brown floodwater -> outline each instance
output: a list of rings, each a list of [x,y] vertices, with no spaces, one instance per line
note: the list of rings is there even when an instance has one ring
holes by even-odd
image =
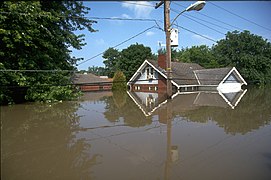
[[[250,88],[241,92],[224,94],[216,92],[189,93],[174,95],[173,99],[167,101],[162,94],[148,93],[118,93],[106,92],[86,93],[80,100],[52,104],[32,103],[1,107],[1,180],[16,180],[65,179],[78,180],[93,179],[139,180],[175,179],[190,180],[209,179],[226,180],[230,179],[247,180],[271,180],[271,88],[264,89]]]

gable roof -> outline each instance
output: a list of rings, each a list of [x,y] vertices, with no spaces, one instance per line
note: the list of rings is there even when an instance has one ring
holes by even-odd
[[[171,62],[172,70],[172,83],[178,87],[185,86],[202,85],[213,86],[217,86],[221,83],[222,83],[233,73],[236,78],[239,82],[243,84],[247,84],[245,81],[236,69],[235,67],[217,68],[209,69],[205,69],[201,66],[199,64],[193,63]],[[167,79],[167,77],[166,70],[158,66],[158,61],[152,60],[145,60],[143,63],[127,84],[129,84],[134,80],[135,80],[138,75],[143,69],[146,65],[150,65],[151,66],[159,73],[164,77]]]
[[[193,71],[203,69],[203,67],[195,63],[188,63],[176,62],[172,62],[172,83],[178,86],[183,84],[190,85],[198,85],[198,82],[196,76],[195,76]],[[150,65],[159,73],[164,77],[167,79],[167,75],[165,70],[162,68],[158,66],[158,61],[152,60],[145,60],[143,63],[132,77],[127,84],[131,84],[129,83],[136,79],[136,77],[141,70],[148,64]]]
[[[198,80],[200,85],[218,85],[230,71],[233,68],[226,67],[228,68],[220,68],[208,69],[196,70],[194,71],[196,76],[197,76]]]

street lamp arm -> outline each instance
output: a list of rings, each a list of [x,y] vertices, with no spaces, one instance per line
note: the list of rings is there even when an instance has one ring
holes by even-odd
[[[192,4],[189,6],[184,10],[176,16],[170,25],[170,27],[171,27],[178,17],[183,13],[187,11],[191,11],[193,10],[200,11],[205,6],[206,2],[204,1],[197,1],[197,2]]]
[[[178,17],[183,13],[187,11],[186,9],[184,10],[175,17],[171,23],[169,27],[171,27]]]

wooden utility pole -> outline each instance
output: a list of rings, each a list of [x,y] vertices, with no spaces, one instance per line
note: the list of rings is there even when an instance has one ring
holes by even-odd
[[[171,43],[170,36],[171,32],[170,27],[170,1],[164,0],[164,28],[166,36],[166,63],[167,81],[167,97],[168,99],[171,98],[172,94],[172,86],[171,81],[172,77],[171,60]]]
[[[163,0],[156,4],[155,9],[156,9],[162,5],[163,3],[164,5],[164,29],[166,36],[166,63],[167,81],[167,97],[168,99],[171,98],[172,94],[172,86],[171,81],[172,77],[171,60],[171,46],[170,33],[171,35],[170,26],[170,1],[168,0]]]

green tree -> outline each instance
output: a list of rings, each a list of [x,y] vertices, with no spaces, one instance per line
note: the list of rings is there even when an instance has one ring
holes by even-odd
[[[88,67],[88,71],[87,72],[94,74],[98,76],[107,76],[107,71],[104,67],[92,66],[93,67]]]
[[[119,60],[119,69],[124,72],[125,75],[127,79],[130,79],[132,76],[144,61],[153,57],[152,53],[151,52],[151,48],[147,47],[144,46],[144,45],[136,43],[137,44],[130,45],[127,49],[123,49]]]
[[[118,70],[118,72],[117,70],[113,78],[113,83],[112,90],[115,91],[125,91],[126,89],[126,78],[124,74],[122,73],[124,72],[122,72]]]
[[[180,50],[182,51],[177,52],[177,57],[178,61],[190,63],[196,63],[206,68],[214,68],[219,66],[212,52],[211,48],[205,45],[200,45],[202,46],[192,46],[191,48],[187,48]]]
[[[235,66],[239,70],[242,75],[247,81],[256,82],[262,84],[271,83],[271,43],[264,39],[260,36],[252,34],[248,31],[238,32],[237,30],[232,32],[228,32],[225,39],[220,40],[213,48],[214,53],[218,62],[221,67],[230,66]]]
[[[0,3],[0,35],[1,42],[0,47],[0,78],[1,89],[0,90],[0,103],[6,103],[10,101],[16,101],[20,95],[25,99],[32,101],[36,100],[40,101],[53,100],[68,99],[73,96],[72,87],[65,84],[71,84],[70,74],[66,72],[27,72],[23,71],[13,72],[8,72],[2,71],[7,69],[24,70],[75,70],[74,66],[79,59],[71,56],[69,48],[81,49],[84,44],[83,34],[77,35],[73,31],[80,30],[87,28],[90,32],[94,32],[91,26],[95,22],[84,17],[89,8],[83,6],[81,2],[73,1],[32,1],[28,2],[22,1],[17,2],[11,1],[5,1]]]
[[[120,53],[117,49],[111,48],[108,49],[104,52],[103,57],[105,60],[103,62],[105,65],[106,70],[108,73],[108,75],[111,79],[114,75],[114,72],[119,69],[118,67],[119,63]]]

